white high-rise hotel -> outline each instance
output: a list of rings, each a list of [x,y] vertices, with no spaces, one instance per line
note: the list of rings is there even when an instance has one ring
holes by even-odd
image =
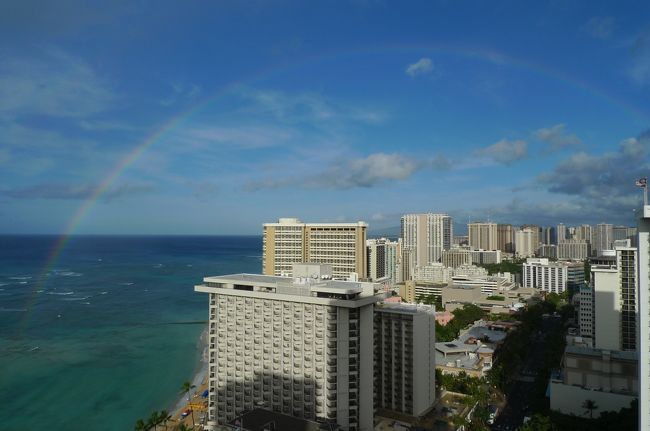
[[[306,419],[324,418],[333,420],[345,430],[371,430],[373,426],[373,312],[374,304],[382,299],[378,284],[332,280],[331,266],[304,264],[293,267],[294,277],[238,274],[205,278],[203,284],[195,287],[195,291],[209,294],[209,397],[208,419],[211,426],[231,422],[245,410],[250,410],[260,403],[275,411]]]
[[[650,205],[644,205],[639,213],[638,226],[638,307],[637,319],[638,325],[637,340],[637,346],[639,362],[639,430],[650,430]]]
[[[416,267],[428,265],[428,264],[441,261],[443,250],[450,250],[453,238],[453,225],[452,218],[447,214],[437,214],[429,213],[427,214],[407,214],[401,217],[401,233],[403,241],[403,252],[408,255],[404,263],[408,264],[409,266],[407,275],[412,276]]]

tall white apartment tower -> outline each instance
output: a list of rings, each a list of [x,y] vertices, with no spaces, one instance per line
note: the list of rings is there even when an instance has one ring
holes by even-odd
[[[535,240],[536,236],[531,228],[525,228],[515,232],[515,251],[517,256],[522,257],[533,257],[537,248],[536,242]]]
[[[637,211],[638,217],[638,237],[637,241],[638,249],[638,308],[637,321],[638,325],[637,338],[637,347],[639,362],[639,430],[650,430],[650,205],[644,205],[641,211]]]
[[[471,249],[478,250],[494,250],[498,249],[497,223],[488,222],[476,222],[468,224],[469,245]]]
[[[593,240],[592,251],[596,256],[600,256],[604,250],[611,250],[613,243],[613,225],[611,224],[602,223],[597,225],[593,231]]]
[[[233,421],[245,410],[251,410],[261,403],[274,411],[311,420],[322,418],[334,421],[345,430],[371,430],[373,426],[373,342],[374,334],[373,307],[383,297],[377,284],[332,280],[331,265],[302,264],[293,266],[293,278],[250,274],[237,274],[204,278],[204,283],[195,287],[196,292],[208,293],[209,299],[209,366],[208,429]]]
[[[361,221],[354,223],[304,223],[295,218],[280,218],[277,223],[266,223],[263,227],[263,274],[268,275],[291,275],[292,264],[307,262],[327,264],[332,264],[334,278],[348,279],[351,273],[356,273],[361,278],[367,278],[366,247],[367,224]]]
[[[559,244],[561,240],[562,241],[567,240],[567,230],[566,226],[562,223],[561,223],[556,226],[556,244]]]
[[[407,214],[402,216],[401,221],[401,236],[403,240],[403,248],[410,256],[410,269],[409,274],[411,276],[416,266],[424,266],[436,262],[440,262],[443,250],[450,250],[453,238],[453,225],[452,218],[446,214],[438,214],[428,213],[426,214]]]
[[[435,307],[426,305],[398,304],[383,303],[375,307],[375,343],[375,408],[391,410],[411,416],[420,416],[430,410],[435,401]]]

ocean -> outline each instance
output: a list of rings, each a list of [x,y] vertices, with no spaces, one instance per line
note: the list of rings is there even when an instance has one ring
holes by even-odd
[[[52,265],[45,266],[58,238],[53,236],[0,236],[0,395],[1,429],[9,431],[30,429],[77,430],[131,430],[138,418],[146,419],[153,410],[172,409],[178,399],[181,383],[192,380],[198,370],[201,353],[200,336],[207,325],[208,300],[205,294],[195,293],[192,288],[205,276],[242,272],[260,273],[262,263],[262,244],[260,236],[140,236],[72,236]]]

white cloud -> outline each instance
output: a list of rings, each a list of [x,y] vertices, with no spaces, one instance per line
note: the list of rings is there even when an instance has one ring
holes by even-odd
[[[280,188],[292,186],[299,186],[305,188],[347,189],[358,188],[370,188],[391,181],[401,181],[410,177],[418,171],[429,168],[441,170],[448,169],[449,163],[441,163],[442,157],[440,156],[430,160],[420,160],[398,154],[375,153],[363,158],[348,159],[332,163],[322,172],[302,178],[271,179],[249,183],[248,188],[252,190],[267,188]]]
[[[8,56],[0,60],[0,117],[11,118],[25,114],[45,115],[55,117],[84,117],[107,109],[114,100],[114,94],[106,81],[99,76],[92,67],[81,59],[56,49],[49,49],[34,52],[34,56]]]
[[[535,138],[549,145],[549,151],[558,151],[568,147],[577,146],[581,144],[581,140],[574,134],[569,134],[565,132],[565,124],[558,124],[553,126],[536,130],[533,134]]]
[[[522,140],[517,140],[511,141],[504,139],[492,145],[476,151],[475,154],[480,157],[486,157],[491,159],[498,163],[505,164],[507,165],[520,160],[525,159],[528,155],[527,142]]]
[[[412,77],[419,75],[430,73],[433,71],[433,64],[430,58],[421,58],[416,62],[412,64],[408,65],[405,71],[406,74]]]
[[[614,18],[608,16],[604,17],[596,16],[598,17],[593,17],[583,25],[582,30],[590,36],[596,39],[605,40],[610,38],[614,30],[615,26]]]

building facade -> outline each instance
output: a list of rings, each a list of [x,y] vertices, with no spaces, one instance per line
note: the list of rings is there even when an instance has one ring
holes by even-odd
[[[613,243],[613,225],[605,223],[597,224],[593,232],[593,238],[592,251],[596,256],[600,256],[604,250],[611,250]]]
[[[332,264],[334,278],[348,279],[351,273],[356,273],[359,278],[367,278],[366,246],[367,224],[363,222],[351,223],[303,223],[299,220],[294,218],[282,218],[276,223],[266,223],[263,227],[263,274],[268,275],[291,275],[292,265],[296,263],[308,262],[313,263]]]
[[[409,255],[409,275],[412,276],[415,267],[440,262],[442,257],[442,252],[451,248],[453,236],[453,225],[452,218],[446,214],[438,214],[429,213],[425,214],[406,214],[401,217],[401,229],[402,247]]]
[[[384,278],[387,272],[386,245],[386,239],[370,239],[366,241],[367,261],[367,276],[371,281],[375,281]]]
[[[469,245],[472,250],[495,250],[498,248],[497,235],[497,224],[489,222],[474,222],[468,224]]]
[[[497,224],[497,249],[503,252],[508,253],[514,253],[515,249],[514,242],[514,233],[515,231],[512,225],[508,224]]]
[[[429,411],[435,402],[435,310],[433,306],[382,303],[377,306],[374,313],[375,337],[374,345],[375,351],[375,408],[390,410],[411,416],[420,416]]]
[[[590,255],[590,245],[588,241],[577,239],[570,239],[570,240],[559,241],[557,248],[557,258],[560,260],[583,260],[587,259]]]
[[[650,205],[644,205],[637,213],[638,217],[637,221],[638,235],[637,239],[638,249],[638,321],[638,348],[639,366],[638,370],[639,382],[639,430],[650,429]]]
[[[443,266],[448,267],[455,268],[462,265],[467,265],[472,263],[472,255],[470,250],[455,248],[453,248],[450,250],[443,251],[442,258],[442,262]]]
[[[331,267],[305,264],[293,267],[294,278],[247,274],[238,274],[204,278],[204,283],[195,287],[195,291],[209,294],[209,369],[208,428],[233,421],[245,410],[251,410],[261,402],[274,411],[309,420],[321,418],[334,421],[345,430],[373,429],[373,305],[383,298],[376,284],[332,280]]]
[[[572,277],[572,281],[577,282],[580,278],[579,274],[582,270],[582,280],[584,280],[584,268],[582,264],[572,265],[562,262],[550,262],[545,258],[529,258],[523,265],[523,275],[522,286],[539,289],[551,293],[561,294],[568,288],[567,284],[569,280],[569,269],[571,266]]]
[[[524,228],[515,232],[515,252],[517,256],[522,257],[530,257],[534,256],[537,249],[537,244],[535,240],[537,236],[533,230],[529,228]]]

